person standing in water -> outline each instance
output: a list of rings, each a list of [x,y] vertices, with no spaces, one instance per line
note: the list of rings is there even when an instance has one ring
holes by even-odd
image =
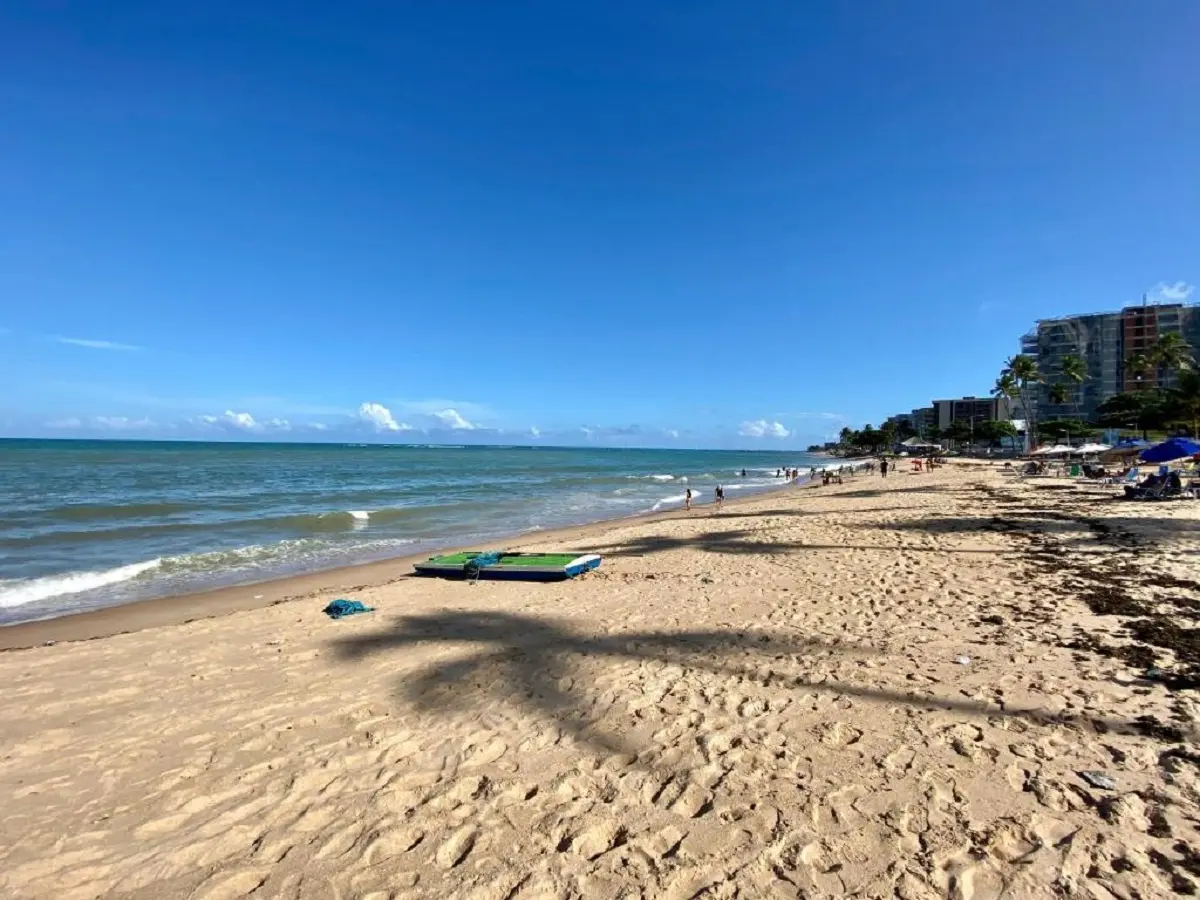
[[[724,486],[718,485],[715,490],[715,502],[718,509],[721,509],[723,505],[724,495]]]
[[[693,495],[690,487],[686,489],[685,500],[685,510],[691,510],[692,497]]]

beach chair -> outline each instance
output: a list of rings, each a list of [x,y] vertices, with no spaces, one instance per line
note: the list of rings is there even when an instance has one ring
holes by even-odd
[[[1129,472],[1122,476],[1113,476],[1108,481],[1109,484],[1119,486],[1136,486],[1140,476],[1139,467],[1134,467]]]
[[[1170,473],[1155,484],[1148,487],[1125,487],[1125,492],[1127,499],[1156,501],[1184,497],[1184,489],[1177,473]]]

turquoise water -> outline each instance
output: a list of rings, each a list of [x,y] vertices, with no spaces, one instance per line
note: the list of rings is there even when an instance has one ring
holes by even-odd
[[[822,465],[821,460],[801,453],[608,449],[84,441],[0,440],[0,625],[129,602],[409,554],[452,544],[482,544],[503,536],[678,507],[688,486],[706,503],[720,482],[730,498],[780,485],[777,468]]]

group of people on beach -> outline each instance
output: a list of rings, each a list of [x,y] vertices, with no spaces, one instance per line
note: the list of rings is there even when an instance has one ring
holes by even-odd
[[[724,489],[722,485],[717,485],[714,491],[714,503],[718,509],[722,508],[724,499]],[[694,495],[692,490],[689,486],[685,493],[685,510],[690,510]]]
[[[779,468],[776,473],[776,478],[784,478],[789,481],[794,481],[798,479],[800,475],[800,470],[797,468]]]

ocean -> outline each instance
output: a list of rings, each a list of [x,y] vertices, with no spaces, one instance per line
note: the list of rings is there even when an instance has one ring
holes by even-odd
[[[730,498],[779,486],[776,469],[797,466],[805,473],[823,460],[800,453],[519,447],[26,440],[0,440],[0,625],[399,556],[452,545],[483,545],[511,535],[680,507],[688,486],[706,503],[720,482]]]

